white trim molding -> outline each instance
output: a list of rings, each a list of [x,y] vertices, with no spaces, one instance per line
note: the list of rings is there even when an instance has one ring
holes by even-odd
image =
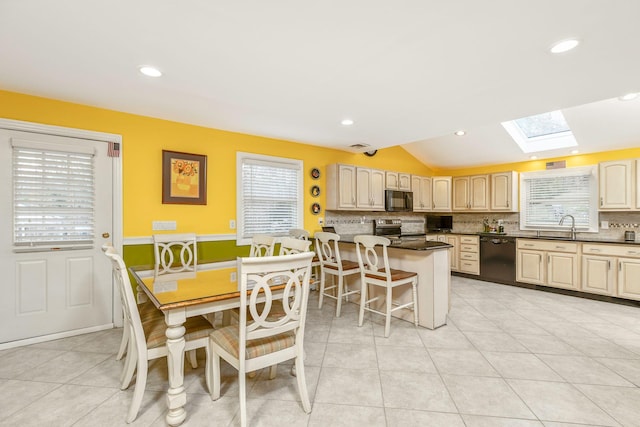
[[[195,240],[198,242],[225,241],[236,241],[236,234],[234,233],[232,234],[220,234],[198,235]],[[152,236],[137,236],[135,237],[127,237],[123,239],[123,244],[127,246],[132,245],[142,245],[153,244]]]

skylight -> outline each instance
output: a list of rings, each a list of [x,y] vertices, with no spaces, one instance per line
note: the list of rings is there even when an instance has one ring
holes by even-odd
[[[524,153],[538,152],[577,146],[575,138],[561,111],[554,111],[545,113],[501,123],[505,129],[519,146]]]

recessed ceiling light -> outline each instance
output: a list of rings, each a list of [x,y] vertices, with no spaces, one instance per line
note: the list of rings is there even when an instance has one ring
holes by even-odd
[[[463,130],[459,130],[454,133],[457,136],[463,136],[467,133]]]
[[[151,77],[157,77],[162,76],[162,72],[157,69],[157,68],[149,66],[143,66],[139,68],[140,72],[145,75]]]
[[[618,99],[622,101],[627,101],[635,99],[640,95],[637,93],[629,93],[619,97]]]
[[[354,121],[351,119],[343,119],[341,122],[342,125],[345,126],[350,126],[354,124]]]
[[[538,157],[534,155],[535,156],[530,156],[531,161],[532,160],[536,160]]]
[[[570,40],[565,40],[557,43],[553,45],[550,49],[551,53],[556,53],[554,54],[563,53],[569,51],[575,48],[579,43],[579,41],[575,39],[568,39]]]
[[[572,149],[571,154],[575,154],[574,155],[579,153],[579,150],[573,150]]]

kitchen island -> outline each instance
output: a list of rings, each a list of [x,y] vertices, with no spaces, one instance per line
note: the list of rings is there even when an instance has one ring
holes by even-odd
[[[389,263],[392,268],[418,273],[418,286],[417,284],[419,325],[426,328],[434,329],[446,324],[450,303],[450,275],[449,250],[452,246],[446,243],[433,241],[427,241],[423,238],[391,239],[391,244],[388,248]],[[356,250],[354,242],[354,235],[341,235],[340,246],[340,251],[342,259],[357,260]],[[393,299],[394,303],[402,304],[411,301],[411,287],[400,287],[393,290]],[[413,313],[409,310],[399,310],[392,315],[413,323]],[[384,295],[384,291],[376,286],[369,289],[370,295]],[[350,286],[360,286],[360,278],[351,276],[349,280]],[[380,309],[385,300],[381,297],[380,306],[374,308]]]

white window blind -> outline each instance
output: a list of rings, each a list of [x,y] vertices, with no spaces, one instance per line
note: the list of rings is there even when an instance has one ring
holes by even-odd
[[[12,164],[13,186],[14,246],[53,246],[94,243],[94,208],[95,204],[94,155],[88,152],[71,152],[52,150],[44,144],[13,144]]]
[[[301,228],[302,220],[302,161],[266,156],[260,156],[247,153],[238,153],[238,210],[240,217],[238,223],[238,234],[237,239],[240,244],[248,244],[252,236],[256,234],[287,235],[291,228]]]
[[[571,224],[570,219],[565,220],[564,225],[559,225],[560,219],[565,215],[572,215],[575,219],[576,229],[583,231],[597,231],[597,181],[594,167],[586,167],[525,173],[521,174],[521,229],[565,230]]]

